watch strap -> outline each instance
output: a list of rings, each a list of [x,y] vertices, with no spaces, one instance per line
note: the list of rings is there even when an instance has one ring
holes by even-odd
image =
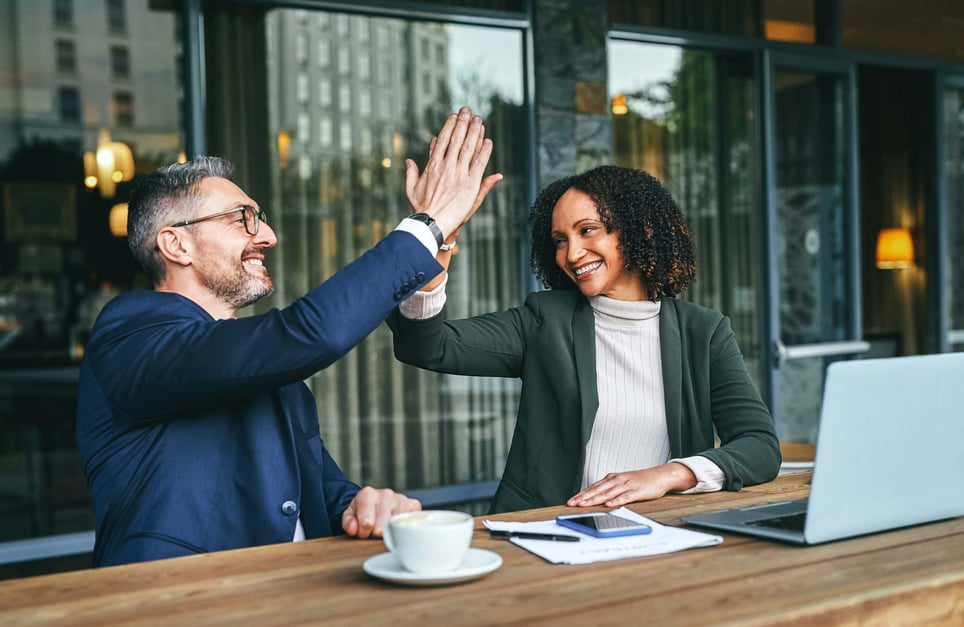
[[[413,213],[406,218],[421,222],[428,227],[435,238],[438,246],[441,247],[444,242],[444,237],[436,222],[432,217],[425,213]]]

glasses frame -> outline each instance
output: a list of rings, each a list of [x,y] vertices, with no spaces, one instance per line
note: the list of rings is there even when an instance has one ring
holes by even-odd
[[[240,211],[243,215],[243,221],[246,232],[252,236],[257,235],[260,229],[260,223],[263,222],[267,223],[266,213],[263,209],[259,209],[249,205],[242,205],[237,207],[221,212],[183,221],[170,225],[172,227],[179,227],[186,226],[228,215],[232,213]],[[252,217],[253,227],[249,227],[248,211],[250,211]]]

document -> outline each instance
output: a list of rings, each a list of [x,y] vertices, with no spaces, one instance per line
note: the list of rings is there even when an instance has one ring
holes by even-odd
[[[511,542],[553,564],[582,564],[662,554],[694,548],[714,546],[724,542],[721,536],[664,525],[647,518],[626,508],[622,507],[611,511],[612,514],[649,525],[652,529],[652,533],[610,538],[597,538],[562,527],[553,520],[525,523],[484,520],[483,525],[490,530],[551,534],[571,534],[580,536],[580,542],[565,542],[527,539],[512,537]]]

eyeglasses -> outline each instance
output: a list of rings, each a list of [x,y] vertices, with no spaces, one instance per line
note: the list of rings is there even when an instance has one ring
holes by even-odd
[[[248,234],[253,236],[258,234],[261,222],[267,222],[265,211],[248,205],[244,205],[225,211],[188,220],[181,221],[171,225],[173,227],[177,227],[186,226],[209,220],[230,214],[238,211],[242,212],[245,230]]]

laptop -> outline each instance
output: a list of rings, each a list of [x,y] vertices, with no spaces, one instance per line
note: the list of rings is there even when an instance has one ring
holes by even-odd
[[[828,366],[818,433],[815,462],[809,497],[751,507],[728,509],[682,517],[683,523],[799,544],[816,544],[964,515],[964,489],[960,488],[964,471],[964,353],[943,354],[835,362]]]

